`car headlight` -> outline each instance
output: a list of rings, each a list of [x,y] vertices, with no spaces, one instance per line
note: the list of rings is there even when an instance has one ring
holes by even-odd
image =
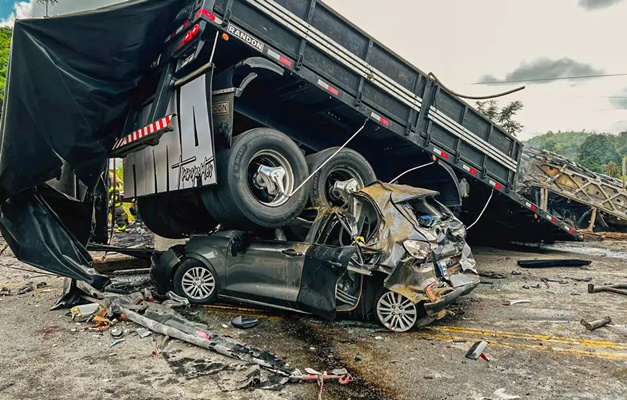
[[[430,244],[426,242],[410,240],[408,240],[403,243],[403,246],[409,254],[417,259],[421,260],[425,260],[429,256],[431,249]]]

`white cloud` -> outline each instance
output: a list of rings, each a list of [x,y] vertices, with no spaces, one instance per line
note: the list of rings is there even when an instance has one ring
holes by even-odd
[[[49,3],[49,15],[53,16],[55,15],[71,13],[110,5],[122,2],[127,0],[82,0],[78,1],[66,0],[62,0],[57,3]],[[12,27],[16,19],[21,19],[39,17],[45,16],[45,5],[39,3],[35,0],[28,1],[18,1],[14,6],[14,10],[7,18],[0,21],[0,26],[7,26]]]
[[[35,4],[35,0],[31,0],[29,1],[20,1],[15,3],[13,12],[6,18],[0,21],[0,26],[7,27],[13,27],[15,20],[18,19],[32,18],[34,16]]]

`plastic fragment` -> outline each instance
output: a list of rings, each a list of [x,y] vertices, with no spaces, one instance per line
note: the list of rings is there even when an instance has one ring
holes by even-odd
[[[138,328],[136,331],[139,337],[141,338],[145,338],[151,335],[153,333],[149,330],[144,328]]]
[[[115,341],[111,343],[110,347],[113,347],[119,344],[120,343],[125,342],[125,339],[119,339],[115,340]]]
[[[522,397],[515,395],[510,395],[506,393],[504,388],[499,388],[501,389],[497,389],[491,396],[490,399],[493,400],[508,400],[519,399]]]

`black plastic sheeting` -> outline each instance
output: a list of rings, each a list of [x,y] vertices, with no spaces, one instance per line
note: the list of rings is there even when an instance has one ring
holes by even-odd
[[[114,141],[121,135],[134,90],[163,49],[164,39],[187,19],[190,0],[131,0],[123,3],[86,12],[43,19],[19,20],[14,27],[0,140],[0,230],[18,259],[43,270],[86,282],[101,290],[107,279],[96,275],[91,267],[93,261],[84,246],[90,237],[93,201],[81,202],[42,184],[60,176],[62,165],[67,165],[90,190],[94,189],[105,167]]]
[[[32,19],[16,21],[14,29],[2,124],[0,159],[0,201],[58,176],[64,159],[82,182],[90,188],[94,186],[106,164],[109,153],[115,140],[121,133],[133,90],[161,51],[165,39],[187,15],[184,11],[189,0],[131,0],[123,3],[86,12],[43,19]]]
[[[46,271],[70,278],[84,281],[98,289],[102,289],[109,279],[98,275],[90,268],[93,262],[91,256],[74,236],[63,225],[55,213],[46,203],[41,194],[34,192],[24,193],[14,197],[0,205],[0,231],[16,256],[19,260]]]

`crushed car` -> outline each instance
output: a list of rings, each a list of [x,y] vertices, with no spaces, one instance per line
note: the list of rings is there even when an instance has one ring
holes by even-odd
[[[354,318],[374,318],[391,331],[402,332],[428,324],[446,315],[446,306],[475,289],[480,281],[470,247],[466,243],[466,227],[447,208],[435,200],[439,192],[413,187],[377,182],[360,190],[338,181],[336,188],[346,201],[346,207],[321,207],[307,210],[293,223],[275,231],[255,232],[220,230],[211,235],[194,236],[184,245],[177,246],[152,259],[151,276],[158,294],[163,295],[172,290],[195,304],[207,304],[221,299],[316,315],[333,321],[340,314]]]

